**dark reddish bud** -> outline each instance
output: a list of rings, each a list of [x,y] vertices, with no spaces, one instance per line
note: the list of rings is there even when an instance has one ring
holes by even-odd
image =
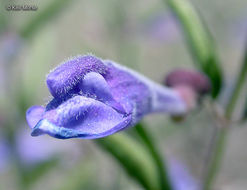
[[[173,87],[184,86],[189,87],[195,91],[198,95],[202,95],[206,94],[210,92],[211,86],[210,82],[207,76],[200,72],[192,70],[181,69],[177,69],[169,73],[164,82],[166,86]]]
[[[210,82],[207,76],[197,71],[191,70],[182,69],[178,69],[169,73],[164,82],[165,85],[171,87],[180,94],[181,98],[183,99],[186,104],[188,112],[192,110],[198,105],[198,101],[200,97],[210,92],[211,86]],[[171,118],[175,121],[182,121],[185,117],[187,115],[176,115]]]

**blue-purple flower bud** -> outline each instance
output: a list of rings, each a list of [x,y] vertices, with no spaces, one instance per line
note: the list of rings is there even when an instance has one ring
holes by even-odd
[[[49,90],[53,97],[46,107],[38,106],[33,106],[27,110],[26,116],[28,124],[32,129],[32,136],[38,136],[43,134],[47,134],[54,137],[64,139],[77,137],[91,139],[107,136],[127,128],[136,124],[144,115],[155,112],[166,112],[170,114],[181,114],[187,111],[186,105],[183,100],[177,92],[157,84],[151,81],[145,77],[127,68],[108,60],[103,60],[91,55],[79,56],[71,59],[65,62],[53,70],[47,77],[47,85]]]

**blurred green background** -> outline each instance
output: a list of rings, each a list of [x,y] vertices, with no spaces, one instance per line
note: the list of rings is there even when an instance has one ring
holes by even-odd
[[[42,105],[50,99],[44,76],[57,65],[68,58],[80,54],[92,53],[105,59],[110,59],[136,70],[157,82],[162,82],[168,72],[177,67],[194,68],[191,57],[186,46],[177,20],[162,0],[138,0],[134,1],[100,0],[83,1],[76,0],[70,1],[60,0],[2,0],[0,10],[0,138],[0,189],[16,190],[25,187],[36,190],[43,189],[106,189],[126,189],[133,190],[142,188],[126,174],[113,158],[103,151],[91,140],[60,140],[45,136],[34,138],[29,135],[30,131],[25,120],[25,110],[33,104]],[[200,178],[213,130],[212,114],[207,103],[202,107],[197,109],[182,122],[177,124],[173,122],[166,116],[160,114],[146,117],[144,121],[157,141],[161,152],[170,160],[176,159],[187,165],[193,176]],[[227,89],[231,89],[242,60],[247,31],[247,1],[241,0],[232,1],[228,0],[191,0],[204,19],[217,43],[217,48],[224,72],[225,78],[223,89],[224,94],[220,95],[219,102],[223,104],[229,95]],[[219,177],[216,182],[215,189],[233,190],[237,189],[242,190],[246,189],[247,183],[247,154],[246,147],[247,129],[243,123],[239,128],[234,128],[231,132]],[[22,5],[34,5],[38,6],[38,11],[7,11],[4,6],[13,4]],[[237,110],[242,109],[241,100]],[[122,133],[131,133],[131,130]]]

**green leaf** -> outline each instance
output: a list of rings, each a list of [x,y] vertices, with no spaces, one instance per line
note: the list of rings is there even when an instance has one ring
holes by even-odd
[[[20,32],[20,35],[25,38],[29,38],[33,36],[38,29],[39,29],[45,24],[50,21],[55,17],[59,15],[62,11],[63,10],[68,7],[69,4],[74,1],[62,0],[53,0],[48,6],[42,9],[38,9],[37,12],[37,16],[36,16],[22,28]]]
[[[237,73],[237,78],[232,92],[230,96],[228,104],[226,110],[226,117],[230,118],[233,113],[236,106],[237,101],[239,100],[239,96],[243,87],[246,82],[247,70],[247,49],[246,47],[246,51],[245,55],[244,60],[241,67],[240,68],[238,75]],[[244,115],[246,114],[247,111],[245,107]],[[246,107],[247,107],[247,101],[246,103]],[[247,116],[243,116],[245,117]]]
[[[237,81],[235,87],[235,91],[238,91],[234,93],[232,93],[232,98],[234,99],[231,104],[233,104],[230,106],[234,106],[234,105],[238,98],[238,96],[242,87],[244,86],[244,83],[246,83],[247,71],[247,43],[246,41],[244,56],[243,60],[242,65],[239,72]],[[245,122],[247,118],[247,97],[245,97],[245,102],[246,100],[245,104],[244,109],[242,116],[242,118]]]
[[[190,49],[197,67],[201,70],[206,74],[207,74],[211,81],[212,85],[212,97],[216,98],[220,91],[222,84],[222,73],[218,58],[216,52],[213,39],[210,33],[203,20],[199,15],[195,9],[188,0],[165,0],[171,9],[178,19],[182,28],[187,41],[187,43]]]
[[[246,96],[245,104],[242,116],[242,121],[246,121],[247,119],[247,98]]]
[[[146,126],[140,123],[134,127],[134,128],[139,136],[140,136],[142,140],[152,156],[156,164],[157,169],[159,173],[160,181],[163,190],[164,189],[172,189],[171,186],[170,181],[168,177],[168,173],[165,164],[165,159],[163,159],[159,152],[154,140],[147,129],[145,128]]]
[[[142,144],[138,142],[134,139],[127,135],[122,133],[120,133],[108,137],[96,140],[96,141],[103,149],[107,151],[119,162],[129,175],[139,182],[145,189],[150,190],[158,190],[162,189],[160,184],[159,177],[159,173],[151,155],[147,149]]]

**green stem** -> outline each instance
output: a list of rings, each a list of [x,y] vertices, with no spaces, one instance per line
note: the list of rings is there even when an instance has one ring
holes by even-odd
[[[228,127],[222,127],[219,132],[218,135],[213,153],[209,167],[208,172],[207,170],[206,178],[204,184],[204,190],[208,190],[212,188],[211,187],[215,179],[220,168],[221,162],[225,149],[227,136],[228,134]]]
[[[230,122],[228,122],[219,129],[218,137],[215,145],[215,149],[213,153],[213,155],[207,174],[204,186],[204,189],[207,190],[211,189],[211,187],[219,171],[222,161],[223,156],[225,151],[227,139],[229,132]],[[225,118],[229,121],[231,120],[233,112],[239,96],[242,87],[245,81],[246,76],[247,72],[247,47],[244,60],[240,71],[240,75],[238,76],[236,84],[233,90],[227,105],[226,108],[225,114]]]
[[[247,72],[247,47],[246,49],[245,58],[241,68],[240,75],[238,77],[237,82],[234,89],[231,97],[227,106],[225,115],[227,119],[231,119],[232,114],[234,110],[234,108],[238,98],[238,96],[245,81],[246,76]]]
[[[161,155],[160,155],[158,150],[152,138],[149,134],[149,132],[143,127],[146,127],[141,124],[137,124],[135,127],[136,130],[149,150],[153,158],[156,163],[158,172],[159,172],[160,179],[162,190],[170,190],[172,189],[168,175],[166,171],[167,171],[166,167]]]
[[[162,190],[160,183],[159,178],[159,173],[157,169],[156,164],[153,159],[149,152],[143,144],[139,143],[136,139],[129,136],[123,133],[118,133],[120,134],[115,134],[107,137],[96,140],[97,144],[102,148],[112,155],[123,167],[127,173],[147,190]]]
[[[216,48],[214,42],[214,40],[208,28],[205,24],[203,19],[198,12],[195,7],[191,4],[189,0],[164,0],[172,11],[172,12],[177,18],[181,27],[184,36],[193,59],[194,59],[195,65],[198,68],[202,71],[208,76],[211,81],[211,85],[212,87],[211,92],[212,98],[216,98],[220,92],[222,84],[222,71],[218,57],[216,52]]]

